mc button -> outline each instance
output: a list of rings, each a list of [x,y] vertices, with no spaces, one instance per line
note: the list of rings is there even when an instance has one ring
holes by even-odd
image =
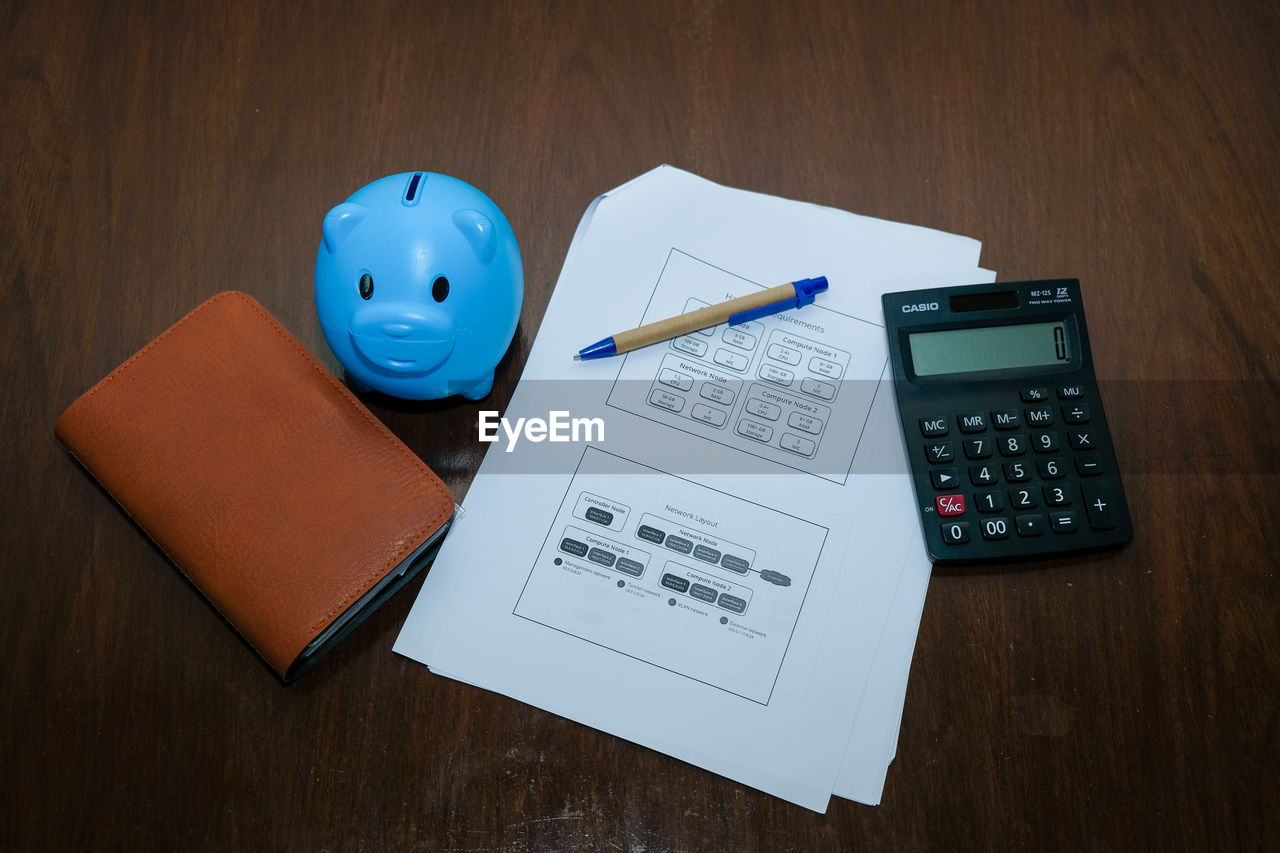
[[[922,435],[926,437],[934,437],[943,436],[947,434],[949,430],[947,419],[943,417],[920,418],[919,423]]]

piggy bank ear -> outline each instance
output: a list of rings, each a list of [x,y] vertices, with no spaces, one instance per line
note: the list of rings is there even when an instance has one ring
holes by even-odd
[[[496,251],[497,236],[492,221],[479,211],[467,209],[456,211],[451,218],[455,225],[467,240],[480,262],[487,265],[492,259]]]
[[[335,252],[340,243],[346,238],[356,225],[364,219],[368,211],[366,207],[358,203],[346,202],[335,207],[325,216],[322,227],[325,247],[331,253]]]

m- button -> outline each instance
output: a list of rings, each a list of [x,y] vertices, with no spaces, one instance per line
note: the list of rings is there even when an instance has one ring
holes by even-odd
[[[1016,409],[1007,409],[992,411],[992,418],[996,429],[1003,430],[1017,429],[1021,425],[1020,412]]]

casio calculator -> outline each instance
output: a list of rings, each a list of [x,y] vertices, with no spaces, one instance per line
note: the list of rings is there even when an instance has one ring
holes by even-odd
[[[891,293],[882,296],[899,414],[929,554],[937,564],[1041,557],[1124,544],[1132,539],[1132,526],[1094,372],[1078,280],[1064,279],[964,286]]]

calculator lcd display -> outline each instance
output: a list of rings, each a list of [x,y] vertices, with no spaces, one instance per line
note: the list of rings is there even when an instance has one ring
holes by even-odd
[[[979,327],[912,333],[908,335],[911,358],[916,375],[929,376],[1062,365],[1069,363],[1072,357],[1065,322],[1057,321],[1026,324]]]

